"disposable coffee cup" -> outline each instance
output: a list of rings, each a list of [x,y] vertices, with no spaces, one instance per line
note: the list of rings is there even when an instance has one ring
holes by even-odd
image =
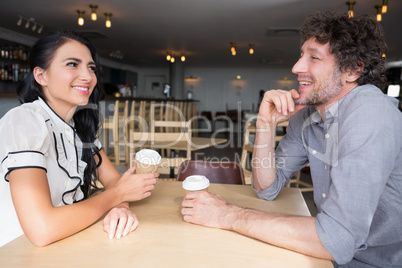
[[[193,176],[189,176],[183,181],[182,186],[185,191],[186,189],[186,192],[193,191],[200,191],[204,190],[208,191],[210,184],[209,179],[202,175],[191,175]]]
[[[138,152],[137,152],[135,156],[136,164],[136,173],[138,174],[147,173],[151,173],[156,171],[158,167],[161,162],[161,157],[159,153],[157,151],[149,149],[143,149]]]

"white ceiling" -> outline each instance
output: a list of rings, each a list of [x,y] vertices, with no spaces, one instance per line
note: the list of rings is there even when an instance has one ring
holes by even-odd
[[[37,38],[38,34],[16,24],[19,15],[34,19],[39,23],[44,25],[44,32],[58,28],[68,28],[89,33],[102,58],[123,64],[138,67],[167,67],[168,63],[165,59],[166,50],[174,53],[178,57],[182,52],[187,56],[186,67],[234,68],[291,67],[299,56],[299,35],[287,31],[272,35],[267,33],[271,30],[298,29],[306,16],[314,10],[335,10],[347,12],[346,0],[198,0],[187,1],[181,0],[88,0],[88,2],[73,0],[66,1],[32,0],[18,0],[8,1],[2,0],[0,4],[0,27]],[[393,61],[402,59],[402,35],[399,28],[402,24],[402,0],[389,0],[388,13],[384,14],[382,24],[385,30],[389,51],[386,58]],[[376,11],[374,6],[382,3],[382,0],[357,0],[354,10],[355,14],[368,13],[375,15]],[[94,22],[90,20],[90,4],[98,4],[98,20]],[[85,10],[85,26],[77,26],[77,9]],[[111,50],[120,50],[125,57],[121,60],[109,58]],[[109,30],[105,26],[105,12],[112,12],[112,26]],[[229,43],[233,41],[237,43],[237,56],[231,56]],[[255,43],[255,55],[248,55],[248,43]]]

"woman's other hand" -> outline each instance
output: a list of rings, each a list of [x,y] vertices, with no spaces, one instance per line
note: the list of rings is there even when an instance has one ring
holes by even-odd
[[[135,214],[125,205],[121,205],[113,208],[108,212],[103,221],[104,230],[108,235],[109,239],[113,239],[115,237],[118,239],[125,236],[129,233],[134,231],[137,227],[139,223],[137,218]]]

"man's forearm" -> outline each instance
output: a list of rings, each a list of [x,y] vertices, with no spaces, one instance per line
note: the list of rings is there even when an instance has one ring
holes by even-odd
[[[319,258],[334,260],[332,256],[322,244],[316,231],[315,222],[315,218],[313,217],[276,214],[262,212],[250,209],[246,209],[230,205],[228,210],[232,215],[232,222],[228,224],[227,229],[231,230],[276,246],[284,248],[307,255]]]
[[[256,126],[256,136],[255,140],[252,160],[253,182],[253,186],[258,190],[264,189],[270,186],[274,181],[276,177],[275,145],[276,124],[263,123],[259,122]]]

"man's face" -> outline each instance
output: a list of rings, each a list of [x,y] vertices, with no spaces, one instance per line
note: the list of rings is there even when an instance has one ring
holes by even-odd
[[[292,68],[292,72],[298,75],[300,98],[296,102],[297,104],[308,105],[326,105],[336,100],[337,95],[341,92],[343,87],[342,76],[343,75],[339,69],[334,55],[329,52],[329,42],[323,45],[317,42],[314,38],[309,38],[303,45],[301,49],[301,56],[297,62]]]

